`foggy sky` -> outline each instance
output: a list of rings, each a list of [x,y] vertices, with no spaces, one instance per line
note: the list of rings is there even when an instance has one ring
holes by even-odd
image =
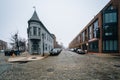
[[[59,43],[63,43],[63,44],[66,48],[68,45],[72,40],[90,21],[110,0],[0,0],[0,40],[5,40],[3,41],[11,42],[10,39],[11,35],[16,34],[14,33],[18,32],[20,37],[28,39],[27,38],[27,33],[28,21],[32,16],[34,11],[33,6],[37,7],[36,8],[36,11],[40,20],[45,26],[48,30],[49,32],[55,34]]]

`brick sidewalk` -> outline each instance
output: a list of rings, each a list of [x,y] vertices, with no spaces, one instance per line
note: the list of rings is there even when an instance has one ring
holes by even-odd
[[[45,53],[44,56],[38,55],[31,55],[27,52],[23,52],[23,54],[22,52],[20,56],[16,56],[14,55],[9,58],[8,61],[9,62],[22,61],[27,61],[40,60],[48,57],[50,55],[47,53]]]

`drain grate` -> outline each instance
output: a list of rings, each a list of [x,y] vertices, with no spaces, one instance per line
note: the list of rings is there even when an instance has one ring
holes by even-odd
[[[53,72],[55,70],[52,68],[47,69],[48,72]]]
[[[113,65],[116,67],[120,67],[120,65]]]
[[[32,59],[36,59],[36,57],[32,57]]]

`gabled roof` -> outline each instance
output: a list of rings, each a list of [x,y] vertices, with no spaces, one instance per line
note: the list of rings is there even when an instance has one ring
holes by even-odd
[[[32,20],[39,21],[40,23],[40,21],[37,15],[36,11],[34,11],[33,16],[29,19]]]

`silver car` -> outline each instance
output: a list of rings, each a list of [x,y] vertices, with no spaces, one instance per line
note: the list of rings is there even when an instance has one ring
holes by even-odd
[[[53,48],[55,49],[51,49],[49,53],[51,54],[49,55],[59,55],[60,54],[62,50],[59,48]]]

